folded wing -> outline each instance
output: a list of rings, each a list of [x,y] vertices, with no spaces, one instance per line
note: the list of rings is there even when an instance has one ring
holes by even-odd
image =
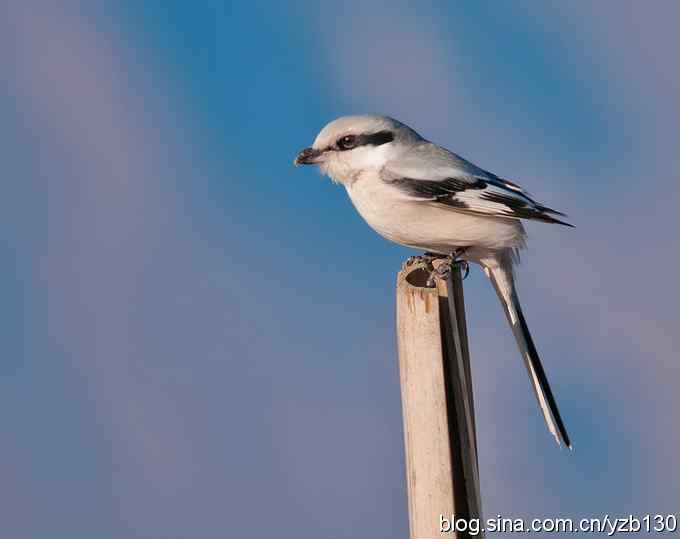
[[[449,207],[454,210],[481,215],[535,220],[573,226],[553,216],[564,216],[564,214],[541,204],[531,198],[528,193],[515,183],[508,181],[480,168],[451,152],[428,142],[423,142],[398,158],[389,162],[381,171],[381,179],[400,189],[404,195],[413,199]]]

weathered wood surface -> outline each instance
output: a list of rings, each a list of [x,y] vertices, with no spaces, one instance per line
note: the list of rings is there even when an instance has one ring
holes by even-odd
[[[447,281],[437,280],[436,288],[425,288],[427,273],[421,266],[413,266],[399,273],[397,281],[397,329],[405,445],[410,531],[410,539],[424,539],[444,537],[464,537],[468,534],[440,533],[440,517],[480,518],[479,486],[473,402],[460,268],[455,267]]]

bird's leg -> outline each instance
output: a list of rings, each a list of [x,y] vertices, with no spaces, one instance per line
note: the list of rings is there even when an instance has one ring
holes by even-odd
[[[458,248],[449,255],[445,255],[437,253],[427,252],[422,255],[414,256],[409,257],[402,265],[402,270],[405,270],[414,265],[418,264],[422,264],[429,273],[426,283],[426,287],[433,288],[435,285],[435,278],[447,279],[453,265],[458,264],[464,269],[464,279],[469,275],[469,265],[467,261],[461,258],[466,253],[466,248]],[[443,261],[435,267],[433,263],[436,259]]]
[[[463,280],[469,275],[469,265],[467,261],[461,258],[465,254],[466,248],[459,248],[447,256],[441,256],[437,257],[446,259],[435,268],[431,264],[432,269],[426,284],[429,287],[434,287],[436,278],[446,279],[449,275],[454,265],[459,264],[464,270]]]
[[[462,279],[466,279],[468,277],[470,270],[469,264],[467,260],[463,258],[467,250],[467,247],[463,247],[455,250],[451,257],[451,268],[455,264],[460,265],[463,270],[463,275]]]
[[[436,277],[445,278],[446,274],[446,270],[443,274],[441,272],[443,268],[449,267],[448,258],[449,260],[450,255],[445,255],[428,253],[431,255],[429,262],[426,266],[426,269],[430,271],[428,278],[426,282],[426,286],[433,289],[436,285],[435,281]],[[439,264],[435,267],[433,263],[434,260],[443,260],[445,261]]]

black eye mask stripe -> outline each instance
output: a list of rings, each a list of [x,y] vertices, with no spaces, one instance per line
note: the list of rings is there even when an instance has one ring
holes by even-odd
[[[394,134],[388,130],[383,130],[375,133],[356,135],[352,146],[344,148],[339,146],[335,149],[342,151],[350,150],[357,147],[369,145],[378,146],[388,143],[394,140]]]
[[[394,140],[394,134],[390,131],[386,130],[368,135],[359,135],[357,138],[357,146],[368,145],[379,146],[390,142]]]

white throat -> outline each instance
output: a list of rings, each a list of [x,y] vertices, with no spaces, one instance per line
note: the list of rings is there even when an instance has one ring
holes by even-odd
[[[394,150],[387,145],[380,146],[373,146],[361,147],[345,152],[333,152],[328,154],[325,161],[321,163],[320,168],[322,172],[330,177],[334,182],[349,185],[356,181],[362,173],[373,171],[380,171],[391,157]]]

